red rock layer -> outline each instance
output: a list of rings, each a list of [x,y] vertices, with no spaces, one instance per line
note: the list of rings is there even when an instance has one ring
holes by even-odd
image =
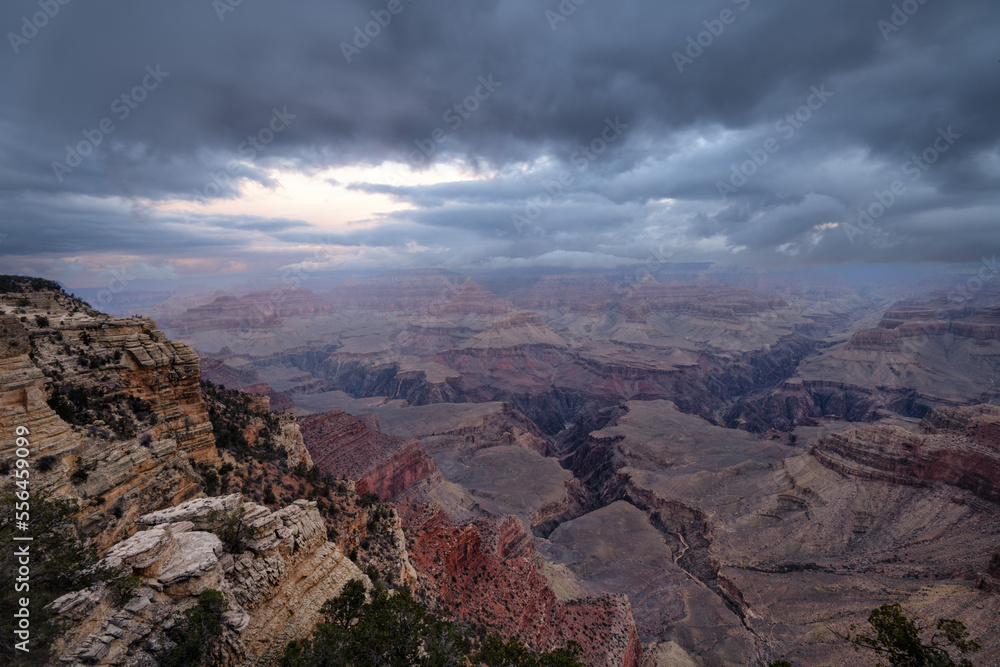
[[[624,596],[608,596],[567,601],[558,600],[538,569],[532,538],[514,517],[490,517],[459,525],[452,523],[443,512],[427,506],[402,504],[398,508],[411,541],[408,545],[411,561],[418,572],[431,582],[444,608],[452,617],[498,629],[509,637],[516,637],[538,650],[550,650],[574,640],[582,644],[585,664],[603,667],[638,667],[641,647],[635,628],[628,599]]]
[[[953,485],[970,491],[988,500],[1000,501],[1000,407],[983,405],[958,408],[944,408],[931,412],[922,424],[929,434],[915,434],[897,427],[881,425],[866,426],[831,435],[817,441],[811,451],[822,464],[844,474],[908,485],[921,486],[935,482]]]
[[[431,459],[427,456],[418,442],[414,441],[391,457],[388,461],[378,464],[367,473],[356,479],[356,491],[360,494],[373,493],[384,499],[396,497],[414,483],[427,478],[438,469]]]
[[[427,478],[437,469],[416,440],[409,442],[371,430],[365,422],[342,411],[336,411],[304,418],[300,423],[301,432],[313,461],[323,471],[336,477],[356,480],[359,493],[372,492],[385,499],[394,497],[416,481]]]

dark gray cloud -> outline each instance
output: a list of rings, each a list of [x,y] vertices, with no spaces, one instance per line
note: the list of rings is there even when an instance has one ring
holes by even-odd
[[[400,1],[398,15],[383,14],[389,0],[276,3],[247,0],[220,14],[230,0],[159,3],[13,0],[0,7],[0,90],[0,233],[0,265],[13,268],[36,256],[61,260],[104,252],[148,258],[227,256],[258,267],[268,241],[276,244],[275,262],[308,261],[311,251],[284,250],[310,235],[305,223],[234,216],[178,215],[155,208],[158,202],[235,196],[248,181],[272,188],[269,165],[315,174],[328,167],[405,160],[420,164],[460,161],[479,173],[479,180],[423,186],[355,183],[356,190],[387,195],[411,208],[378,217],[364,229],[325,236],[328,242],[392,264],[510,265],[555,259],[576,265],[645,259],[651,248],[701,259],[740,258],[749,262],[963,261],[1000,244],[996,223],[1000,205],[1000,54],[995,40],[1000,8],[993,0],[811,3],[755,0],[584,2],[563,18],[557,0]],[[907,186],[860,234],[844,232],[897,179]],[[913,180],[906,163],[933,147],[940,129],[959,137]],[[392,20],[346,59],[343,50],[373,18],[372,12]],[[599,145],[608,119],[629,127],[591,161],[580,148]],[[741,183],[733,174],[772,140],[778,148]],[[101,136],[101,144],[74,167],[65,148],[86,138]],[[276,114],[285,120],[274,141],[256,149],[251,139],[273,128]],[[208,186],[235,159],[245,160],[228,185]],[[34,31],[29,25],[48,4],[59,10]],[[816,88],[833,93],[826,99],[811,98]],[[54,174],[54,160],[72,169]]]

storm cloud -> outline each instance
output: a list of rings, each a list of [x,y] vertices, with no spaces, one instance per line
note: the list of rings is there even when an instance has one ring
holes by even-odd
[[[0,7],[0,86],[0,270],[44,272],[60,280],[112,264],[212,271],[211,257],[259,270],[315,260],[315,238],[331,245],[329,269],[368,257],[372,265],[465,268],[554,264],[601,267],[645,261],[650,255],[774,264],[971,261],[1000,247],[1000,54],[996,40],[1000,6],[990,0],[812,3],[752,0],[681,1],[519,0],[390,0],[276,3],[259,0],[183,0],[161,3],[13,0]],[[341,179],[342,192],[394,203],[334,225],[294,215],[231,213],[211,205],[285,187],[290,174],[309,179],[338,168],[374,174],[391,164],[394,182]],[[444,165],[462,177],[433,178]]]

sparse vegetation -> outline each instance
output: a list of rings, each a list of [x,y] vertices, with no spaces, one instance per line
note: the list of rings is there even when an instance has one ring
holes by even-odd
[[[36,277],[13,275],[0,275],[0,293],[20,293],[46,291],[62,291],[61,285],[54,281]]]
[[[274,493],[272,485],[266,484],[264,487],[262,500],[265,505],[273,505],[277,503],[277,498]]]
[[[580,646],[572,642],[565,648],[541,654],[533,653],[517,640],[507,642],[495,635],[481,636],[469,629],[464,629],[429,612],[404,587],[393,592],[376,585],[368,600],[362,581],[353,580],[347,583],[339,596],[326,602],[322,609],[324,620],[316,629],[310,639],[290,642],[278,663],[283,667],[311,667],[342,665],[357,667],[447,667],[472,664],[494,667],[583,667],[576,659]]]
[[[953,653],[962,656],[980,651],[982,647],[970,638],[968,630],[962,622],[952,619],[940,619],[932,626],[926,626],[908,617],[899,604],[885,604],[872,611],[868,619],[875,636],[863,634],[849,635],[845,638],[858,651],[864,650],[874,652],[880,660],[885,659],[890,667],[973,667],[973,662],[967,657],[954,658]]]
[[[205,400],[218,449],[232,455],[237,462],[252,461],[274,465],[283,473],[296,472],[288,468],[285,451],[275,443],[273,434],[281,431],[281,416],[267,411],[253,409],[254,396],[235,390],[227,390],[221,385],[215,385],[208,381],[201,381],[202,393]],[[253,431],[254,425],[259,426],[251,444],[245,433]],[[306,477],[308,471],[303,471],[302,478]]]
[[[165,651],[159,663],[164,667],[195,667],[202,664],[209,650],[223,633],[222,615],[228,608],[228,603],[220,591],[213,589],[209,589],[199,594],[197,604],[175,619],[176,623],[169,634],[174,644]]]
[[[81,462],[71,475],[70,478],[74,485],[80,485],[86,482],[89,478],[89,472],[94,469],[94,464],[85,465]]]
[[[13,539],[17,535],[22,535],[15,522],[18,499],[12,492],[0,498],[0,542],[6,546],[0,554],[0,607],[6,611],[0,619],[0,629],[5,639],[0,644],[0,664],[22,667],[47,663],[49,648],[61,629],[52,611],[45,608],[49,603],[67,592],[87,587],[109,574],[96,568],[97,554],[92,545],[76,531],[72,520],[79,507],[74,501],[54,499],[36,491],[31,499],[31,531],[30,596],[15,587],[19,565]],[[17,620],[13,615],[22,597],[28,597],[31,627],[30,653],[16,651],[13,644]]]
[[[55,465],[58,460],[55,456],[50,455],[46,455],[39,459],[37,465],[39,472],[47,472],[51,470]]]
[[[217,471],[211,467],[202,472],[202,476],[206,495],[213,496],[218,492],[220,479]]]
[[[226,551],[233,554],[240,554],[246,551],[246,542],[250,536],[250,528],[243,522],[246,512],[243,506],[229,512],[222,510],[212,510],[208,515],[209,520],[216,524],[215,534],[221,540]]]
[[[134,598],[138,589],[142,584],[142,579],[134,574],[125,574],[115,579],[114,579],[107,584],[109,590],[111,603],[116,607],[122,607]]]
[[[131,439],[137,435],[136,416],[141,420],[149,417],[152,413],[152,407],[148,402],[133,396],[110,392],[104,387],[95,386],[89,387],[83,385],[66,383],[54,390],[47,401],[48,405],[63,421],[80,426],[92,426],[102,422],[109,434],[113,434],[120,439]],[[93,435],[97,437],[105,437],[102,433],[95,431]]]

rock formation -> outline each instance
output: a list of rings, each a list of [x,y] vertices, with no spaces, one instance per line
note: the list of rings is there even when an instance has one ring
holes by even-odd
[[[922,428],[880,424],[857,427],[834,422],[802,430],[802,439],[816,439],[811,451],[711,425],[662,401],[628,403],[624,411],[609,412],[583,440],[564,443],[573,451],[568,464],[601,499],[601,508],[559,526],[540,549],[553,564],[546,573],[557,589],[624,592],[630,599],[639,634],[651,656],[663,652],[665,663],[742,665],[784,657],[794,664],[852,664],[853,650],[837,638],[852,623],[862,627],[869,612],[882,603],[900,602],[913,614],[961,619],[984,646],[985,665],[1000,657],[1000,644],[989,629],[1000,608],[992,566],[1000,527],[990,479],[996,458],[996,409],[991,406],[940,410],[929,414]]]
[[[921,425],[929,434],[920,434],[890,425],[868,425],[850,429],[819,439],[810,451],[821,463],[843,474],[894,483],[922,487],[937,482],[965,489],[987,500],[1000,502],[1000,407],[988,405],[967,407],[938,409],[926,416]]]
[[[627,597],[620,595],[601,595],[568,601],[559,599],[541,573],[539,559],[522,524],[512,517],[490,517],[455,525],[442,511],[420,503],[402,503],[401,507],[412,560],[417,571],[429,580],[433,591],[449,614],[462,620],[497,628],[505,635],[516,637],[541,651],[562,646],[571,639],[582,644],[585,663],[596,667],[638,667],[642,652]]]
[[[289,641],[308,636],[320,618],[319,608],[350,580],[368,578],[327,539],[325,527],[315,504],[304,500],[274,512],[234,495],[192,501],[141,517],[139,523],[150,527],[113,546],[103,557],[109,567],[122,568],[143,580],[134,598],[117,607],[104,584],[60,597],[51,606],[73,624],[56,649],[62,661],[102,665],[150,665],[170,644],[169,630],[177,613],[193,605],[198,594],[207,589],[220,590],[229,604],[223,619],[226,631],[211,655],[214,665],[246,665],[273,664]],[[226,513],[242,511],[246,537],[240,553],[230,552],[215,533]]]
[[[573,638],[584,646],[588,664],[612,667],[637,667],[641,649],[626,599],[598,594],[589,600],[560,602],[540,572],[539,558],[532,544],[532,536],[516,517],[500,515],[504,510],[522,514],[528,525],[537,525],[553,517],[568,514],[583,493],[570,482],[571,475],[532,448],[508,446],[510,431],[493,442],[482,440],[497,423],[522,423],[524,419],[502,404],[480,408],[472,419],[452,416],[450,430],[437,417],[426,414],[432,407],[380,411],[392,425],[410,425],[410,433],[419,434],[429,418],[436,426],[435,445],[441,449],[448,472],[462,460],[449,456],[458,452],[474,458],[490,455],[482,469],[482,497],[474,489],[468,498],[446,481],[417,441],[388,436],[373,430],[382,420],[374,414],[355,418],[341,411],[303,418],[301,429],[316,464],[326,472],[355,481],[357,491],[395,499],[406,535],[406,547],[421,588],[441,605],[446,614],[466,623],[484,624],[542,651],[560,647]],[[540,487],[528,491],[527,474],[503,472],[518,459],[518,451],[528,457],[528,465],[555,480],[540,480]],[[526,445],[547,445],[542,437],[528,432],[521,437]],[[468,442],[471,450],[451,449],[446,443],[462,448]],[[473,406],[457,406],[462,413]],[[554,470],[543,465],[550,461]]]
[[[150,319],[143,318],[115,319],[96,312],[55,289],[3,296],[4,302],[17,302],[16,315],[2,315],[4,353],[0,359],[0,428],[11,434],[15,426],[26,426],[38,472],[32,479],[38,489],[82,500],[80,522],[103,546],[125,535],[137,516],[188,499],[201,492],[200,480],[191,463],[218,464],[211,426],[200,394],[198,357],[186,344],[169,342]],[[13,439],[0,442],[0,456],[13,459]]]
[[[308,417],[300,421],[300,427],[313,460],[321,470],[336,477],[353,480],[359,493],[374,493],[384,499],[393,498],[418,480],[426,478],[436,470],[433,462],[424,453],[418,442],[409,442],[371,430],[365,422],[340,411]]]

